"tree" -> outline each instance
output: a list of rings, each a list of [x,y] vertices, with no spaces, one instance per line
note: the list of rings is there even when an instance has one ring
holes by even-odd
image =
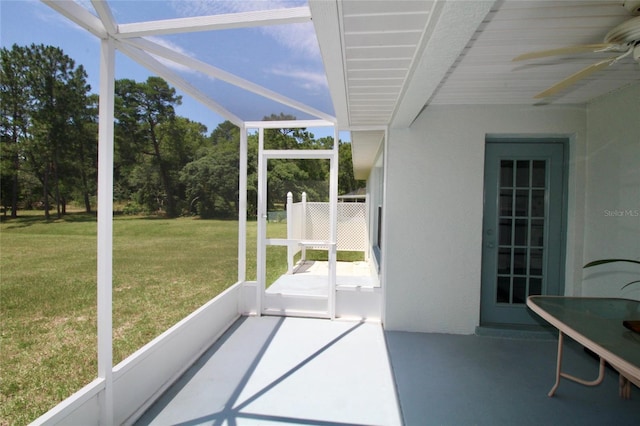
[[[239,144],[240,137],[239,128],[234,124],[228,120],[226,120],[218,125],[212,132],[209,138],[210,142],[214,146],[225,143],[232,143]]]
[[[1,118],[0,127],[1,189],[1,200],[4,207],[10,206],[11,212],[11,217],[17,217],[19,193],[19,173],[22,155],[20,142],[26,138],[28,131],[29,111],[27,107],[29,99],[26,80],[28,65],[26,60],[27,54],[25,48],[14,44],[11,50],[4,48],[0,49],[0,104]]]
[[[149,77],[146,82],[140,83],[130,80],[116,80],[116,95],[118,99],[117,122],[118,142],[122,144],[120,151],[120,160],[127,159],[130,166],[132,159],[139,159],[139,154],[146,156],[151,166],[157,170],[157,175],[164,193],[162,199],[156,200],[158,208],[164,208],[167,217],[176,217],[178,213],[175,183],[171,171],[172,165],[169,158],[165,157],[166,152],[162,147],[162,137],[159,133],[161,124],[174,121],[176,117],[174,107],[181,104],[181,97],[162,79],[158,77]],[[147,203],[152,200],[147,198]]]
[[[3,162],[3,175],[9,175],[12,183],[12,210],[17,211],[20,175],[33,175],[40,182],[45,215],[49,219],[50,197],[55,200],[58,216],[64,213],[66,202],[71,190],[73,177],[78,171],[77,152],[84,152],[78,148],[74,130],[84,126],[86,122],[87,95],[90,89],[86,82],[86,73],[81,65],[76,67],[75,62],[57,47],[34,44],[28,47],[13,46],[12,51],[2,50],[2,132],[3,148],[3,161],[8,156],[11,160]]]
[[[185,185],[187,198],[191,208],[203,218],[224,217],[237,216],[238,210],[239,162],[239,128],[227,120],[218,126],[212,133],[209,139],[210,145],[198,152],[198,158],[184,167],[180,175],[181,182]]]
[[[339,158],[338,181],[338,191],[340,195],[348,194],[358,189],[365,187],[366,182],[362,180],[356,180],[354,176],[352,157],[352,144],[339,141]]]
[[[72,187],[79,195],[84,205],[85,212],[89,213],[92,211],[91,202],[91,196],[97,192],[97,141],[98,127],[97,120],[99,99],[97,95],[92,95],[88,97],[88,103],[86,108],[78,110],[78,116],[74,117],[72,129],[73,135],[72,139],[75,153],[76,153],[76,164],[78,173],[72,183]]]

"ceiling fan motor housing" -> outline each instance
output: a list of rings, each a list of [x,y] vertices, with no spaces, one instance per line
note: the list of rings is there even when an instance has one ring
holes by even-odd
[[[640,0],[626,0],[623,5],[631,14],[636,15],[640,15]]]
[[[605,43],[632,45],[639,41],[640,41],[640,16],[637,16],[628,20],[617,26],[607,33],[604,39]]]

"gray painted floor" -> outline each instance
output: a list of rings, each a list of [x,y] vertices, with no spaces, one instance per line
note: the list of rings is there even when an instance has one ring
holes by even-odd
[[[514,339],[487,337],[397,332],[385,332],[405,424],[412,425],[640,425],[640,389],[632,389],[632,400],[621,400],[618,395],[618,374],[608,370],[604,383],[597,387],[586,387],[563,379],[555,395],[552,399],[546,395],[554,384],[557,347],[557,340]],[[597,377],[598,363],[584,352],[581,347],[572,342],[565,347],[563,365],[564,372],[589,380]]]
[[[227,425],[394,425],[403,423],[409,426],[436,425],[640,425],[640,390],[633,388],[631,401],[618,398],[617,375],[609,370],[602,386],[589,388],[563,380],[554,398],[546,396],[554,381],[556,342],[552,340],[536,340],[383,331],[379,324],[292,318],[263,317],[241,319],[139,420],[138,424]],[[593,378],[597,373],[597,362],[588,356],[576,344],[570,344],[565,351],[565,370],[580,377]]]

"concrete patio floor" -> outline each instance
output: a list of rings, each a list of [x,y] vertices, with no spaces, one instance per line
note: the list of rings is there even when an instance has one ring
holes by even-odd
[[[546,396],[554,381],[556,344],[554,339],[521,339],[383,331],[380,324],[279,317],[243,317],[182,377],[136,424],[228,425],[486,425],[638,425],[640,420],[640,390],[633,388],[631,401],[618,398],[618,376],[608,370],[604,383],[597,387],[586,387],[563,380],[554,398]],[[565,351],[565,370],[580,377],[593,378],[597,373],[597,363],[576,344],[570,342]]]

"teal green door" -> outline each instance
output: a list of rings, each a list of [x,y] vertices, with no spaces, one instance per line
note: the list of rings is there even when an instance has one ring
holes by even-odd
[[[526,308],[526,300],[529,295],[560,295],[564,291],[565,203],[565,167],[564,162],[565,146],[562,142],[488,141],[486,145],[485,164],[481,301],[481,324],[505,324],[534,325],[539,324],[535,315]]]

